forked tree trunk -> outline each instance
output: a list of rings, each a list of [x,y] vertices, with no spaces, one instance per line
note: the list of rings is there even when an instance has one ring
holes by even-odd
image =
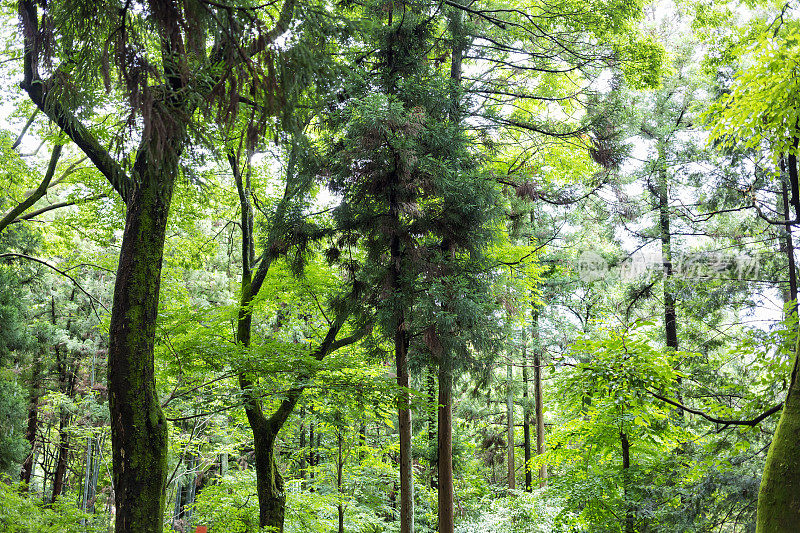
[[[284,529],[286,496],[284,490],[284,481],[277,464],[274,447],[278,435],[291,414],[305,387],[299,386],[291,388],[276,410],[268,417],[264,414],[254,379],[246,373],[240,373],[239,382],[243,395],[245,412],[252,430],[255,453],[256,485],[259,507],[259,525],[277,533],[282,533]],[[252,267],[254,259],[253,209],[249,201],[250,189],[249,175],[243,176],[239,168],[238,159],[232,153],[229,158],[240,198],[242,235],[242,256],[243,260],[240,301],[236,334],[236,343],[246,349],[250,346],[252,327],[252,304],[261,287],[270,267],[273,257],[265,253],[254,274]],[[339,347],[356,342],[365,332],[339,340],[336,338],[350,313],[340,312],[330,326],[324,339],[310,355],[319,361]],[[278,205],[270,241],[285,236],[280,233],[284,228],[277,221],[284,222],[283,217],[286,201]],[[309,459],[310,478],[313,478],[314,461]],[[309,445],[313,448],[313,425]],[[293,167],[293,153],[288,166]]]

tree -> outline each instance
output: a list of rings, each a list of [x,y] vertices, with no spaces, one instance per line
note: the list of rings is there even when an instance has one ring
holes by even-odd
[[[786,219],[775,223],[794,225],[800,218],[800,195],[797,175],[798,117],[793,113],[795,100],[800,92],[792,72],[795,68],[798,51],[797,42],[791,33],[798,21],[783,19],[784,7],[780,22],[775,28],[764,28],[754,39],[753,66],[738,75],[729,94],[722,97],[710,111],[714,121],[713,136],[728,145],[740,145],[750,149],[766,142],[775,161],[786,156],[791,194],[790,209],[785,212]],[[767,458],[758,499],[757,532],[784,531],[800,527],[800,510],[795,489],[800,483],[800,456],[797,437],[800,426],[800,401],[796,380],[800,355],[798,344],[784,407]]]
[[[236,83],[247,86],[245,79],[233,82],[227,71],[245,63],[252,71],[268,61],[267,46],[286,30],[293,13],[294,1],[285,2],[273,28],[254,37],[243,29],[254,22],[241,15],[242,10],[225,10],[201,1],[183,5],[155,1],[119,7],[114,1],[91,4],[67,1],[39,5],[31,0],[18,1],[24,43],[24,75],[21,86],[33,103],[87,155],[124,201],[127,209],[111,316],[108,379],[110,398],[115,497],[117,505],[116,532],[161,531],[166,475],[167,424],[156,393],[153,354],[166,225],[173,191],[180,174],[180,157],[189,145],[190,128],[201,104],[209,99],[228,111],[237,96]],[[127,102],[117,98],[114,103],[126,109],[127,129],[137,147],[133,154],[125,154],[126,144],[121,141],[119,158],[102,143],[99,131],[82,123],[78,107],[96,108],[99,85],[116,97],[125,95]],[[253,91],[266,90],[254,82]]]

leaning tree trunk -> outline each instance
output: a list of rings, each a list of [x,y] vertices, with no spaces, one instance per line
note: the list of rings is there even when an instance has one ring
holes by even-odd
[[[111,420],[113,470],[116,511],[115,532],[120,533],[161,533],[167,461],[167,425],[156,391],[154,371],[154,346],[159,297],[160,278],[168,212],[177,170],[178,150],[164,143],[157,158],[153,147],[146,147],[140,150],[135,166],[140,181],[128,197],[126,221],[115,286],[114,301],[111,315],[108,372],[109,404]]]

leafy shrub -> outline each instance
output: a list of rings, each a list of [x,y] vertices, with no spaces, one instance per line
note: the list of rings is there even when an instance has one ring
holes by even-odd
[[[7,533],[101,533],[106,531],[108,525],[104,516],[88,514],[77,508],[70,502],[60,499],[50,505],[46,505],[38,498],[29,495],[23,491],[21,483],[10,483],[7,478],[0,481],[0,531]]]

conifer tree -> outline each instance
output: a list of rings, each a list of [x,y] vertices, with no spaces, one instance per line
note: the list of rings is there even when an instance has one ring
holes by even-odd
[[[392,341],[399,391],[397,400],[400,438],[401,532],[413,531],[410,406],[409,383],[409,349],[411,337],[423,337],[424,351],[439,364],[439,458],[440,528],[452,529],[452,478],[449,449],[451,389],[454,369],[472,357],[465,334],[487,315],[479,300],[486,292],[486,270],[480,257],[492,235],[489,223],[497,205],[495,188],[480,172],[461,123],[463,109],[462,92],[458,84],[463,35],[454,33],[449,48],[437,49],[436,29],[445,23],[433,5],[422,2],[394,2],[385,11],[373,6],[371,14],[380,16],[381,26],[364,35],[365,42],[379,50],[371,59],[370,78],[355,81],[343,110],[331,116],[327,150],[332,163],[324,168],[333,189],[344,197],[334,216],[346,239],[362,240],[368,258],[357,276],[369,287],[375,287],[372,297],[384,335]],[[453,57],[448,70],[439,67],[436,57],[442,53]]]

